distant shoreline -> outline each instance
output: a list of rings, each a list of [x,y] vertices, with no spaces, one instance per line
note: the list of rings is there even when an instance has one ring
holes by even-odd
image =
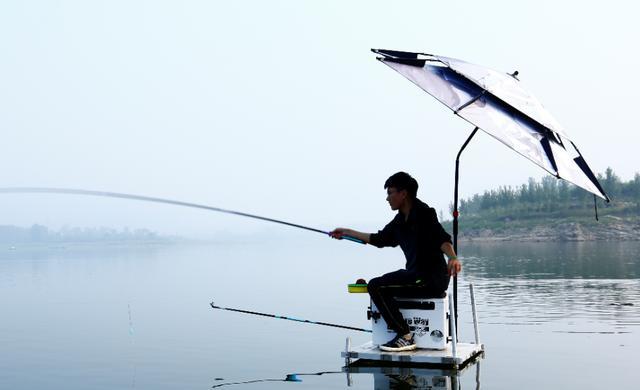
[[[125,228],[119,230],[105,227],[89,228],[67,227],[56,230],[42,225],[35,224],[29,227],[22,227],[11,225],[0,225],[0,245],[5,246],[32,245],[37,244],[53,246],[59,245],[84,243],[88,244],[103,243],[151,243],[174,242],[182,240],[180,237],[172,236],[165,236],[146,229],[133,229]]]
[[[534,221],[505,221],[501,223],[493,223],[491,227],[475,227],[465,229],[463,218],[460,222],[459,240],[470,242],[498,242],[502,241],[523,242],[575,242],[598,241],[640,241],[640,217],[620,217],[607,215],[600,217],[599,222],[592,218],[568,218],[560,220],[551,220],[545,219]]]

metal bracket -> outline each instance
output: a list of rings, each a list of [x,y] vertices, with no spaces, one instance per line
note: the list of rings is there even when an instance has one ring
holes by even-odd
[[[367,319],[370,320],[373,318],[373,319],[377,321],[381,316],[379,312],[375,311],[375,312],[371,310],[367,310]]]

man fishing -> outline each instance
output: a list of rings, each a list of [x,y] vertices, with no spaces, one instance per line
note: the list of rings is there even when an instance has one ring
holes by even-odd
[[[387,200],[392,210],[399,211],[393,220],[377,233],[365,233],[345,228],[337,228],[329,233],[333,238],[340,239],[344,236],[354,237],[379,248],[400,246],[406,258],[406,268],[371,279],[368,285],[368,291],[372,300],[389,326],[396,332],[396,336],[390,341],[380,346],[383,351],[404,351],[416,349],[414,338],[398,307],[394,297],[394,290],[388,286],[419,286],[427,294],[440,295],[447,289],[450,276],[454,276],[461,271],[461,264],[456,255],[449,235],[438,222],[435,210],[417,198],[418,182],[406,172],[398,172],[387,179],[383,187],[387,190]],[[443,256],[443,252],[448,258],[448,265]]]

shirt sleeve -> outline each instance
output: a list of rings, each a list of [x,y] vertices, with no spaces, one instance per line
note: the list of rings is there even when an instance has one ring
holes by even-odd
[[[388,224],[381,230],[376,233],[372,233],[370,236],[369,241],[370,244],[379,248],[386,247],[395,247],[398,245],[398,241],[394,232],[393,225],[392,227],[393,221]]]

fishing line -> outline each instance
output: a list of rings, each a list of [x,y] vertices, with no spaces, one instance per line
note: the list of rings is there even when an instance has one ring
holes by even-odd
[[[131,307],[129,303],[128,304],[128,311],[129,329],[129,333],[131,337],[131,341],[133,345],[134,342],[133,336],[134,334],[134,329],[133,324],[131,311]]]
[[[0,193],[44,193],[65,194],[95,196],[125,199],[160,203],[200,209],[236,215],[261,220],[324,234],[329,235],[330,233],[326,231],[293,223],[275,219],[242,212],[215,207],[199,204],[168,199],[120,193],[77,189],[38,187],[9,187],[5,188],[0,188]],[[354,237],[343,235],[341,238],[362,244],[366,244],[365,242]]]
[[[216,306],[213,301],[210,304],[213,309],[218,309],[237,312],[279,319],[308,323],[312,324],[345,329],[364,332],[372,333],[372,330],[361,328],[352,327],[348,326],[330,323],[322,322],[315,321],[284,316],[272,314],[251,311],[240,309],[231,308]]]

